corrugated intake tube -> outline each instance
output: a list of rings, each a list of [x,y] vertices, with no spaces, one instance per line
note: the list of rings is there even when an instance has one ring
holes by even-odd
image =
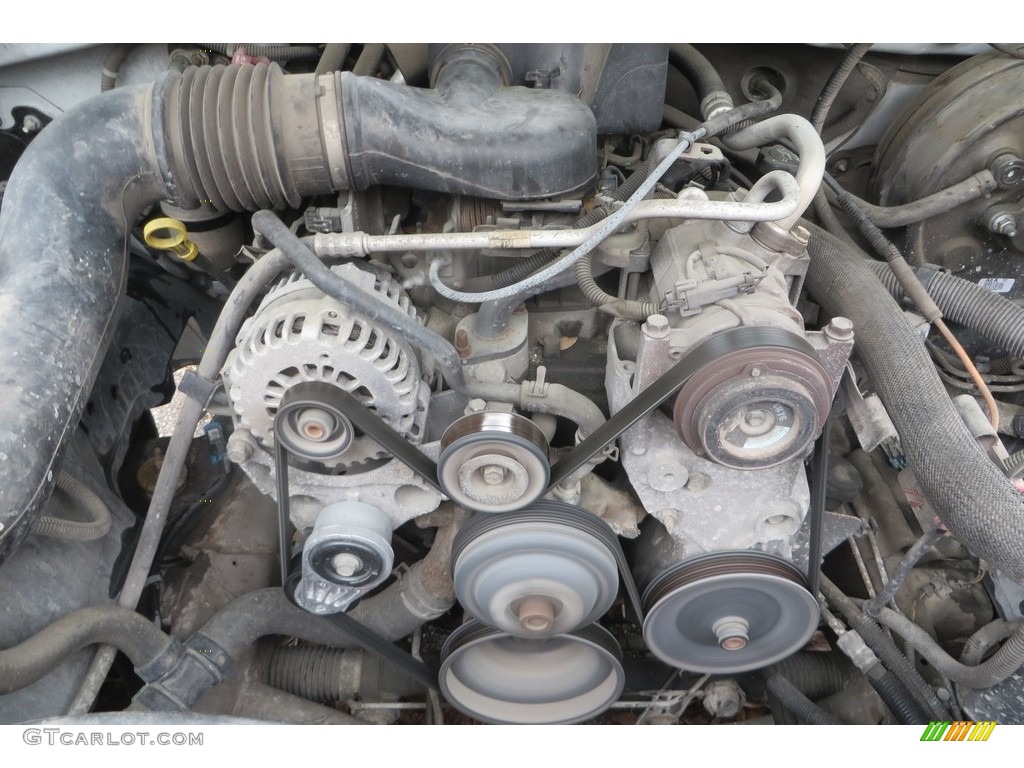
[[[951,532],[979,556],[1017,580],[1024,579],[1024,498],[1014,489],[1001,470],[992,463],[968,431],[945,390],[918,335],[912,329],[899,306],[880,282],[865,256],[814,226],[808,248],[811,259],[806,285],[809,292],[828,314],[851,318],[857,335],[856,347],[858,355],[895,424],[910,464],[923,490]]]

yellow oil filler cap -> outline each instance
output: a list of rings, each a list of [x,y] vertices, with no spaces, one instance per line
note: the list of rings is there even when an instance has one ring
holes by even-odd
[[[177,219],[166,217],[151,219],[143,228],[143,237],[146,245],[156,250],[169,251],[185,262],[191,262],[198,256],[199,250],[196,244],[188,238],[188,233],[185,224]]]

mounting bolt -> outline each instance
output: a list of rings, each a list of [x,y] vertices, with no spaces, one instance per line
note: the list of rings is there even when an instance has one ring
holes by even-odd
[[[1006,211],[1000,211],[992,214],[988,220],[988,227],[990,231],[996,234],[1004,235],[1010,238],[1016,237],[1017,233],[1015,216],[1011,213]]]
[[[482,478],[486,484],[494,486],[503,483],[505,479],[506,471],[503,467],[496,465],[488,465],[481,470]]]
[[[1005,188],[1016,186],[1024,182],[1024,159],[1008,153],[997,157],[991,164],[989,169],[999,186]]]
[[[455,347],[457,352],[461,358],[465,358],[469,356],[471,352],[471,348],[466,329],[461,328],[456,331],[455,340]]]
[[[353,576],[363,567],[363,562],[358,556],[352,553],[339,553],[333,557],[331,562],[334,570],[340,577],[347,578]]]
[[[475,413],[480,413],[486,410],[487,406],[486,401],[480,398],[471,398],[467,404],[465,411],[467,415]]]
[[[30,114],[26,114],[22,120],[21,129],[23,133],[30,134],[35,133],[41,130],[43,126],[42,121],[37,116]]]
[[[670,330],[668,317],[660,314],[655,314],[648,317],[647,321],[643,324],[643,331],[649,338],[656,339],[663,339],[668,337]]]
[[[254,439],[249,431],[245,429],[237,429],[230,436],[227,441],[227,456],[230,462],[234,464],[241,464],[249,460],[254,454],[256,448]]]
[[[847,341],[853,338],[854,333],[852,321],[844,317],[838,316],[833,318],[825,328],[825,333],[828,337],[838,341]]]

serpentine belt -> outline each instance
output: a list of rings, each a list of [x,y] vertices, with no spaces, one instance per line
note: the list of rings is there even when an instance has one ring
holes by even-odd
[[[754,348],[781,347],[817,357],[816,352],[805,339],[776,327],[739,327],[715,334],[694,348],[642,392],[563,456],[552,466],[547,493],[666,400],[706,365],[727,354]],[[345,390],[329,385],[317,390],[317,405],[341,413],[356,427],[413,470],[427,483],[443,493],[438,483],[438,465]],[[412,677],[433,690],[438,690],[437,671],[343,612],[321,617],[347,634],[363,648],[396,664]],[[286,594],[293,603],[300,569],[286,566],[292,559],[288,551],[289,527],[287,480],[287,450],[279,439],[275,455],[277,467],[282,576]],[[571,516],[559,505],[557,516],[577,527],[583,527],[606,543],[615,558],[637,620],[642,624],[643,616],[639,593],[617,538],[610,539],[596,527],[583,524],[582,517]],[[302,405],[301,399],[287,398],[287,392],[275,420],[275,435],[284,410]],[[545,502],[535,502],[534,507],[555,513],[556,507]]]

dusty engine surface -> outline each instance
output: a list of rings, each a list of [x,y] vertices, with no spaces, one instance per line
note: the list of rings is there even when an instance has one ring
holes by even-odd
[[[226,715],[275,722],[629,722],[924,723],[947,720],[1024,722],[1024,485],[1024,311],[1016,301],[1024,177],[1024,61],[1015,47],[786,46],[559,44],[143,44],[27,51],[0,72],[48,101],[0,88],[4,180],[0,234],[0,323],[11,332],[0,375],[10,385],[0,402],[0,586],[33,604],[28,622],[0,612],[0,723],[109,710]],[[175,395],[176,425],[158,432],[149,410]],[[93,74],[103,93],[57,76],[69,62]]]

